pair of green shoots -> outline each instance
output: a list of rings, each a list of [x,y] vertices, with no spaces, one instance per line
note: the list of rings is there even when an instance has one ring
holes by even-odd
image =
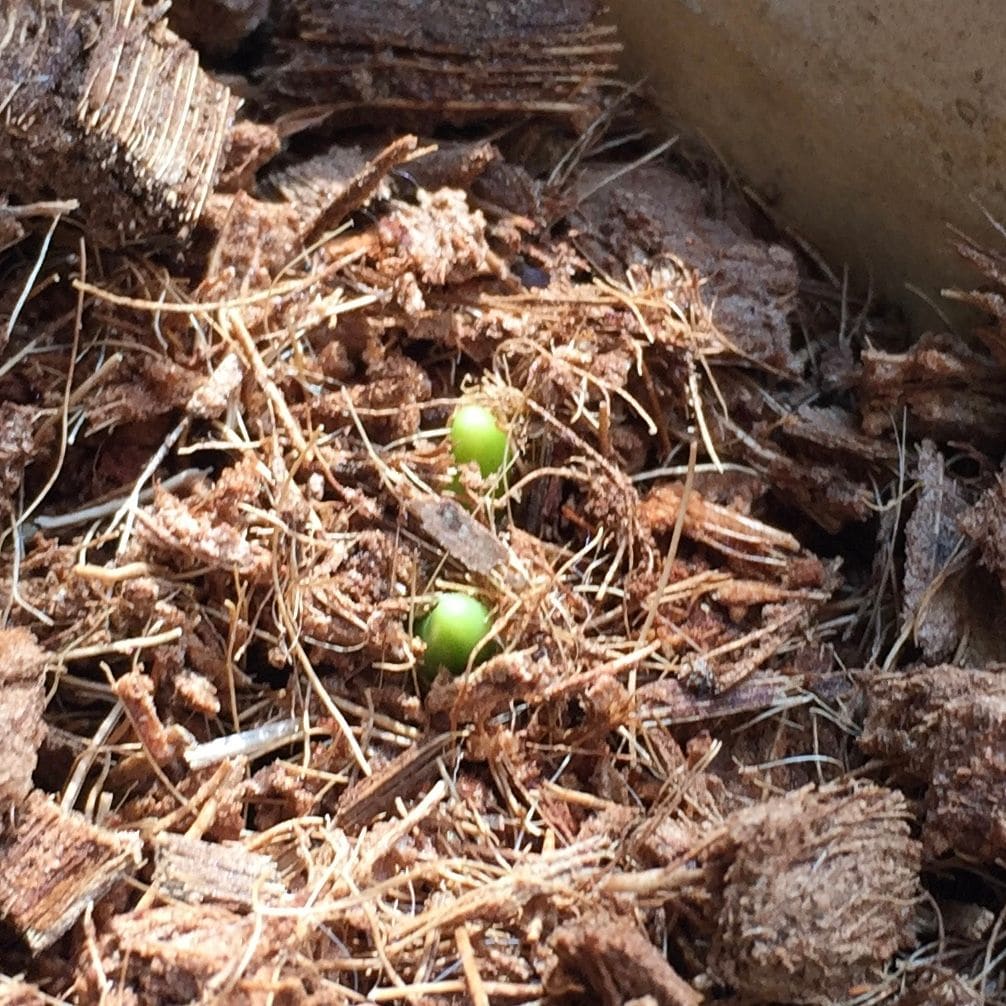
[[[452,592],[439,595],[433,607],[418,624],[417,632],[426,645],[424,667],[427,674],[433,677],[441,666],[456,676],[466,669],[472,656],[488,634],[492,625],[488,609],[480,600],[467,594]],[[507,461],[507,434],[490,410],[478,404],[466,404],[458,408],[453,417],[449,433],[453,456],[457,464],[476,463],[483,478],[488,478],[501,472]],[[485,647],[476,657],[488,655]]]

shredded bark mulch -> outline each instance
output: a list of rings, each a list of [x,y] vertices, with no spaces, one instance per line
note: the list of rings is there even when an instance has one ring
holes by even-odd
[[[915,338],[776,228],[706,155],[650,133],[638,90],[617,81],[618,38],[592,3],[177,2],[14,0],[0,12],[0,607],[0,724],[8,753],[0,772],[0,1001],[14,1003],[625,1003],[688,1006],[704,1002],[896,1004],[1005,1002],[1006,696],[1004,496],[1006,257],[959,237],[980,290],[956,293],[984,314],[971,339],[938,331]],[[426,675],[417,623],[444,589],[480,597],[493,623],[488,659],[456,677]],[[453,461],[446,430],[459,401],[485,404],[508,431],[512,464],[498,477]]]

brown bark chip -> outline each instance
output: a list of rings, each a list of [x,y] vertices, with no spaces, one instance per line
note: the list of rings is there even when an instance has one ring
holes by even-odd
[[[162,19],[167,3],[143,9],[132,0],[123,3],[66,5],[56,0],[13,0],[0,10],[0,92],[7,96],[0,128],[0,187],[25,200],[44,198],[54,190],[61,198],[77,198],[90,236],[115,244],[133,236],[182,232],[198,218],[219,170],[228,128],[237,107],[228,90],[201,71],[195,52],[168,30]]]
[[[900,426],[902,415],[907,422],[910,435],[929,436],[939,440],[957,440],[974,444],[999,443],[1006,432],[1006,409],[1001,399],[1003,368],[986,355],[967,348],[958,337],[948,333],[924,335],[905,353],[893,353],[873,348],[866,348],[861,356],[860,397],[864,432],[870,435],[880,435]]]
[[[967,600],[952,584],[938,583],[961,538],[960,519],[968,509],[955,480],[945,472],[944,460],[931,441],[924,441],[920,447],[917,472],[921,490],[915,509],[906,525],[906,547],[902,619],[904,623],[914,619],[913,637],[929,663],[948,659],[956,648],[965,619],[964,606]]]
[[[615,275],[631,265],[651,270],[653,286],[672,292],[682,307],[702,317],[748,357],[783,371],[792,370],[795,364],[790,346],[788,315],[797,291],[798,274],[794,257],[783,247],[755,241],[727,222],[712,220],[702,208],[702,189],[661,166],[646,166],[633,172],[632,185],[608,184],[614,170],[612,165],[600,164],[585,171],[579,180],[581,194],[592,193],[578,209],[578,217],[607,270]],[[694,270],[706,278],[701,286],[691,283],[684,270]]]
[[[996,670],[979,671],[943,665],[878,677],[867,684],[868,709],[860,744],[868,753],[902,762],[907,774],[928,784],[922,835],[927,855],[937,856],[953,850],[989,863],[1006,854],[1006,812],[1002,797],[1006,780],[1006,675]]]
[[[36,643],[33,635],[26,628],[0,630],[0,734],[4,739],[5,750],[0,765],[0,808],[5,809],[23,799],[31,789],[33,772],[36,765],[38,748],[46,731],[42,719],[45,704],[44,689],[44,670],[45,654]]]
[[[418,117],[423,123],[464,122],[516,113],[535,114],[586,125],[600,109],[600,82],[611,72],[618,46],[610,29],[593,21],[600,7],[591,0],[566,0],[545,4],[532,0],[518,0],[488,7],[477,0],[418,2],[402,0],[376,5],[367,0],[341,0],[337,3],[297,0],[286,5],[285,36],[278,45],[284,60],[267,82],[280,93],[303,103],[331,104],[334,115],[356,111],[370,116]]]
[[[172,833],[164,833],[155,839],[156,861],[153,883],[164,896],[190,903],[214,902],[236,909],[247,909],[257,902],[273,903],[286,892],[279,880],[275,862],[268,856],[247,851],[243,845],[213,843]]]
[[[1006,522],[1006,480],[1001,474],[994,485],[986,491],[961,521],[962,529],[979,548],[982,564],[995,574],[1002,585],[1006,588]]]
[[[932,777],[935,761],[941,746],[941,710],[953,703],[971,697],[987,697],[1006,701],[1006,676],[996,668],[980,671],[948,665],[935,667],[914,667],[890,674],[877,675],[866,682],[867,711],[859,743],[868,754],[894,760],[904,761],[906,770],[915,778],[926,781]]]
[[[725,892],[709,960],[711,975],[757,1002],[826,1003],[842,1000],[853,985],[876,979],[886,962],[901,948],[912,945],[913,900],[917,897],[920,862],[919,845],[909,837],[907,804],[902,794],[871,785],[857,787],[846,785],[818,790],[806,789],[739,812],[729,822],[731,843],[736,843],[735,858],[725,874]]]
[[[98,962],[89,955],[81,956],[77,989],[80,1002],[98,1002],[107,976],[115,976],[116,986],[131,995],[129,1001],[141,1006],[214,1001],[241,1004],[266,1001],[265,990],[280,991],[279,966],[272,963],[280,951],[274,936],[276,926],[267,924],[257,928],[254,916],[241,916],[220,907],[175,904],[114,915],[98,941]],[[265,965],[269,965],[260,983],[255,981],[255,974]],[[251,990],[265,983],[260,999]],[[303,988],[291,1001],[303,1002]]]
[[[444,497],[424,496],[410,501],[408,509],[418,520],[423,530],[450,555],[471,571],[487,576],[508,559],[507,550],[494,535],[480,524],[456,501]]]
[[[905,769],[916,779],[929,780],[933,773],[933,764],[939,743],[940,725],[939,710],[951,701],[973,693],[1006,696],[1006,675],[945,665],[938,667],[914,667],[892,674],[880,674],[866,682],[866,716],[858,742],[869,755],[905,762]]]
[[[927,853],[939,855],[952,849],[987,862],[994,862],[1006,855],[1006,806],[1002,797],[1006,789],[1006,697],[977,695],[961,698],[948,704],[942,711],[940,737],[928,800],[923,838]]]
[[[552,946],[558,957],[560,969],[552,975],[552,983],[582,985],[591,1002],[606,1006],[621,1006],[626,1000],[645,997],[656,1006],[699,1006],[704,998],[676,973],[664,956],[631,920],[606,918],[601,921],[588,921],[563,926],[552,935]]]
[[[141,532],[151,549],[173,557],[180,563],[187,561],[213,569],[234,570],[253,579],[262,577],[267,573],[270,561],[269,552],[263,546],[248,540],[241,530],[227,523],[214,520],[213,515],[196,513],[183,501],[164,491],[157,495],[154,505],[138,512],[137,517]]]
[[[6,523],[26,468],[32,463],[35,446],[35,433],[41,421],[41,409],[4,400],[0,405],[0,518]],[[7,333],[0,327],[0,351],[4,348]]]
[[[101,897],[119,879],[140,863],[141,845],[138,836],[130,832],[115,832],[89,824],[83,816],[73,812],[64,812],[44,793],[35,791],[16,815],[14,826],[0,838],[0,915],[16,929],[34,952],[46,949],[71,927],[88,903]]]
[[[946,968],[935,965],[925,970],[920,978],[908,984],[907,988],[897,999],[892,1001],[891,1006],[982,1006],[989,1001],[982,991],[973,987],[970,982]]]

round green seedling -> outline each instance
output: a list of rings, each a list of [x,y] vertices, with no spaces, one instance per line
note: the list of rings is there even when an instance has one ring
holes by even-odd
[[[492,625],[487,607],[477,599],[463,593],[446,593],[439,596],[434,606],[418,625],[417,632],[426,645],[424,669],[432,677],[442,665],[452,674],[460,674],[466,669],[470,656],[488,634]]]
[[[453,417],[450,428],[450,438],[454,457],[458,465],[476,461],[483,478],[487,478],[501,471],[507,461],[507,431],[500,426],[492,412],[483,406],[475,404],[467,404],[458,408]]]

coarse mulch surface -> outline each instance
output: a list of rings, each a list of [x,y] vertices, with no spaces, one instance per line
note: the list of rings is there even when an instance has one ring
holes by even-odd
[[[618,83],[618,38],[591,2],[180,0],[143,6],[133,0],[9,0],[0,14],[0,724],[0,1003],[532,1003],[670,1006],[729,1003],[965,1004],[1006,1002],[1006,684],[1002,622],[1006,581],[1006,264],[999,235],[950,236],[975,266],[975,332],[912,334],[774,222],[709,155],[653,131],[640,89]],[[428,672],[416,624],[444,590],[474,594],[492,611],[492,637],[460,676]],[[509,435],[509,466],[487,476],[454,460],[446,429],[459,402],[486,405]]]

